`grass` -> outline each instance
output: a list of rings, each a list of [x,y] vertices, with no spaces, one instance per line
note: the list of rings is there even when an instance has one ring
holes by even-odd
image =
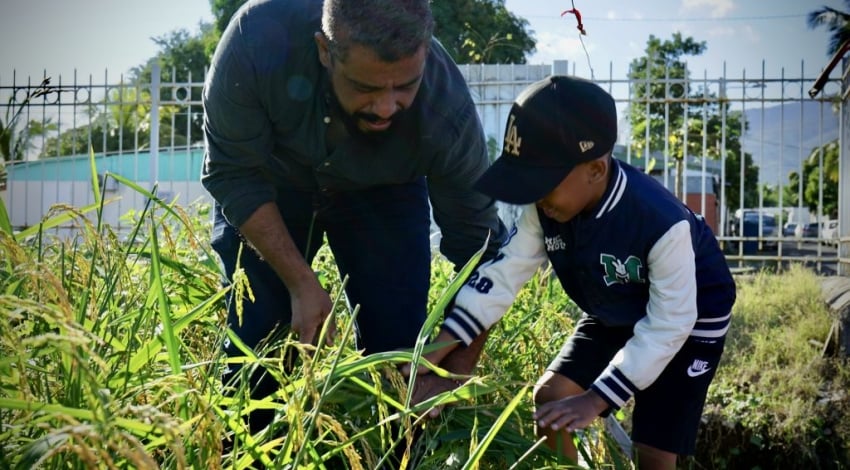
[[[313,266],[337,302],[333,312],[342,336],[335,345],[308,351],[291,337],[258,351],[245,350],[244,370],[263,369],[284,384],[273,398],[251,401],[244,389],[225,396],[220,376],[230,361],[220,352],[223,340],[239,341],[224,329],[224,301],[228,295],[249,295],[249,287],[239,282],[233,290],[220,286],[221,271],[208,247],[208,207],[178,207],[119,177],[121,183],[149,197],[150,205],[126,217],[133,227],[129,234],[117,234],[97,216],[109,201],[98,198],[90,208],[57,207],[40,226],[14,234],[0,213],[0,468],[249,468],[259,462],[271,468],[374,468],[393,457],[393,447],[401,446],[403,467],[427,469],[571,468],[556,458],[533,436],[530,388],[570,333],[579,313],[548,270],[539,272],[522,291],[510,312],[492,332],[476,375],[457,390],[418,405],[410,402],[410,383],[397,372],[395,365],[419,358],[444,306],[462,278],[439,255],[434,259],[429,321],[415,349],[364,356],[353,348],[351,330],[358,311],[349,311],[340,297],[344,280],[338,279],[331,254],[324,247]],[[738,280],[740,289],[724,363],[711,390],[706,416],[698,467],[735,468],[735,460],[757,450],[783,448],[822,461],[821,448],[833,449],[832,460],[846,458],[841,447],[850,434],[842,422],[847,399],[822,402],[850,384],[843,361],[821,357],[817,344],[828,336],[829,316],[819,297],[818,278],[800,267],[779,275],[763,273]],[[629,468],[600,425],[578,438],[589,468]],[[277,417],[272,427],[251,436],[241,416],[258,407],[273,410]],[[69,223],[78,227],[79,237],[56,239],[51,228]],[[737,440],[729,447],[716,446],[713,439],[732,428]],[[424,421],[423,413],[437,404],[450,404],[436,420]],[[222,459],[222,440],[233,439],[234,448]],[[297,367],[285,367],[292,351],[299,351]]]
[[[840,354],[823,354],[836,313],[829,311],[821,296],[821,279],[802,267],[796,265],[780,275],[763,272],[753,276],[741,277],[738,282],[739,295],[721,369],[712,386],[704,415],[705,426],[702,441],[704,449],[703,459],[717,468],[727,468],[728,462],[753,460],[762,465],[825,468],[840,468],[850,463],[850,455],[845,447],[850,437],[850,424],[846,420],[850,406],[845,392],[850,389],[850,370],[846,357]]]

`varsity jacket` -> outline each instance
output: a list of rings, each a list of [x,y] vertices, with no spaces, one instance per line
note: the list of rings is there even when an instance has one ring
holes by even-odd
[[[551,219],[533,205],[526,206],[496,258],[480,266],[458,293],[454,307],[445,318],[443,327],[467,345],[498,321],[511,305],[518,291],[547,258],[567,294],[587,314],[610,326],[634,326],[634,334],[591,386],[613,407],[620,408],[638,391],[652,384],[689,337],[710,341],[726,335],[736,294],[735,284],[717,240],[701,216],[696,215],[656,180],[628,164],[612,158],[611,177],[603,197],[594,211],[580,214],[564,224]]]

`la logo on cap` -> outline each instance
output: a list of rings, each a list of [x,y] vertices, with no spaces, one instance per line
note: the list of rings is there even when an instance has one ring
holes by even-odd
[[[515,115],[511,114],[509,118],[508,129],[506,133],[503,145],[505,152],[518,157],[520,156],[520,148],[522,139],[519,136],[516,124],[514,123],[515,119]]]

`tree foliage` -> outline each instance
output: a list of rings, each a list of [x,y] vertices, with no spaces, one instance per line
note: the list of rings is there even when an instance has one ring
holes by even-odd
[[[39,98],[43,99],[50,95],[54,95],[63,91],[58,88],[50,85],[50,77],[43,80],[40,84],[28,90],[22,100],[17,101],[14,93],[8,98],[4,120],[0,118],[0,167],[3,167],[3,162],[20,161],[25,160],[28,152],[33,148],[33,138],[42,137],[55,130],[59,127],[49,118],[38,120],[32,119],[23,126],[19,126],[21,117],[29,114],[28,110],[35,100]],[[5,168],[0,168],[0,179],[5,175]]]
[[[432,0],[432,10],[436,24],[434,34],[457,63],[526,63],[526,56],[534,52],[536,43],[527,20],[517,17],[506,8],[504,0]],[[231,17],[246,0],[210,0],[216,28],[219,34],[224,31]]]
[[[129,84],[123,83],[113,88],[101,102],[90,104],[85,111],[87,122],[49,138],[41,153],[40,158],[64,155],[86,154],[90,151],[97,153],[131,152],[137,149],[146,149],[150,143],[150,94],[148,90]]]
[[[236,12],[240,6],[246,2],[246,0],[210,0],[210,2],[212,13],[215,19],[214,26],[219,37],[223,33],[232,17]]]
[[[631,61],[628,77],[633,81],[633,97],[627,112],[631,130],[631,147],[634,154],[670,161],[677,171],[675,193],[681,196],[684,185],[684,171],[688,163],[698,164],[702,158],[724,159],[726,208],[732,210],[741,207],[751,207],[758,202],[758,168],[753,164],[751,155],[742,151],[741,138],[746,129],[746,122],[741,111],[728,111],[726,100],[701,87],[693,89],[684,56],[703,54],[706,49],[706,43],[675,33],[671,40],[662,40],[652,35],[648,39],[645,55]]]
[[[201,101],[201,86],[189,86],[203,80],[218,40],[233,15],[246,0],[209,0],[215,22],[200,24],[199,32],[193,33],[185,29],[179,29],[153,39],[159,50],[156,55],[130,71],[127,82],[112,89],[100,102],[91,104],[87,110],[88,121],[49,138],[41,152],[41,157],[87,153],[91,147],[96,153],[123,152],[150,148],[150,96],[149,88],[154,65],[159,65],[161,73],[159,120],[159,139],[162,146],[182,146],[200,142],[203,137],[203,111],[200,105],[191,105]],[[534,41],[527,29],[528,21],[516,17],[505,9],[504,0],[475,0],[451,1],[435,0],[433,4],[438,37],[458,62],[525,63],[525,54],[534,50]],[[4,127],[0,132],[2,139],[12,136],[12,131]],[[18,148],[26,143],[24,134],[15,134],[18,138]],[[457,18],[479,18],[474,22],[460,22]]]
[[[798,188],[802,179],[802,187],[803,205],[815,214],[819,213],[818,207],[822,209],[822,214],[828,218],[833,219],[838,217],[838,200],[839,160],[840,150],[838,141],[834,140],[826,145],[813,149],[803,164],[801,180],[799,172],[791,172],[789,176],[789,185],[785,187],[783,198],[786,206],[794,206],[799,205]]]
[[[838,10],[824,5],[821,9],[810,12],[807,18],[807,22],[810,28],[815,28],[820,26],[824,26],[831,32],[827,53],[830,55],[835,54],[850,38],[850,13]],[[850,0],[845,0],[845,4],[850,9]]]
[[[161,117],[169,119],[160,122],[161,137],[160,141],[170,146],[174,146],[201,142],[203,138],[203,113],[200,105],[191,105],[190,103],[200,103],[202,96],[202,87],[186,85],[203,81],[218,39],[220,35],[211,23],[201,23],[199,33],[193,35],[184,29],[173,31],[166,35],[154,38],[154,42],[159,46],[159,52],[145,64],[134,69],[134,82],[146,84],[150,82],[153,65],[158,63],[161,69],[161,83],[170,83],[174,85],[162,87],[160,93],[162,102],[174,105],[181,104],[182,110],[160,110]]]
[[[802,179],[797,172],[792,172],[789,176],[790,186],[797,188],[802,185],[803,202],[812,212],[816,212],[822,197],[822,206],[823,214],[833,218],[838,216],[838,161],[840,157],[840,149],[837,139],[813,150],[809,157],[804,163]],[[850,39],[850,13],[824,6],[809,13],[807,21],[810,28],[825,26],[831,33],[827,49],[827,54],[832,55],[838,52]],[[820,189],[821,173],[819,169],[823,165],[823,184],[822,195]],[[791,192],[790,196],[796,201],[798,197],[796,192]],[[845,5],[850,9],[850,0],[844,0]]]
[[[167,86],[160,86],[159,129],[159,141],[162,145],[172,147],[183,146],[203,141],[203,115],[201,106],[190,103],[200,103],[202,90],[200,86],[191,86],[202,81],[209,64],[210,51],[214,48],[216,34],[211,24],[200,24],[200,33],[194,34],[184,29],[175,30],[163,36],[152,38],[159,48],[158,53],[143,64],[130,70],[129,81],[112,88],[100,102],[91,104],[86,111],[87,122],[48,139],[40,157],[81,154],[92,150],[96,153],[130,152],[150,148],[151,115],[149,87],[154,65],[158,64],[161,70],[160,81]]]
[[[516,16],[505,8],[504,0],[433,0],[432,9],[436,22],[435,35],[457,63],[526,63],[526,56],[534,52],[536,43],[533,37],[533,31],[528,29],[528,21]]]

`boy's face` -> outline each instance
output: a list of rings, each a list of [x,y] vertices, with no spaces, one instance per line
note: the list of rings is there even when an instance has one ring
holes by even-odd
[[[423,45],[414,55],[391,63],[383,62],[372,50],[360,45],[351,45],[345,62],[332,58],[322,38],[319,43],[320,62],[329,70],[334,93],[343,111],[351,117],[359,130],[365,133],[386,131],[400,112],[410,107],[415,98],[422,80],[427,53],[427,47]]]
[[[599,160],[578,164],[561,182],[555,189],[535,203],[544,213],[548,217],[562,223],[570,220],[582,211],[592,208],[601,197],[599,190]]]

